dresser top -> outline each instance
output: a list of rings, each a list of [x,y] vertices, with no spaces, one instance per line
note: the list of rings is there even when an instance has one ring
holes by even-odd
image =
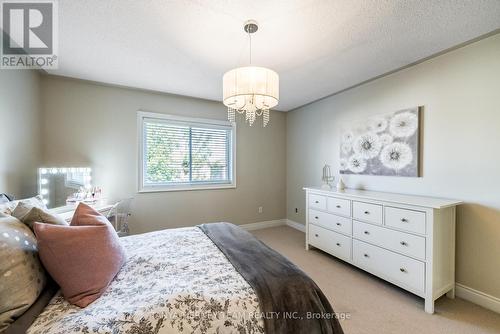
[[[415,206],[438,209],[455,206],[463,203],[462,201],[456,200],[422,196],[410,195],[394,193],[351,189],[346,189],[343,191],[339,191],[334,188],[330,190],[325,190],[320,187],[305,187],[304,190],[320,193],[327,195],[347,197],[382,201]]]

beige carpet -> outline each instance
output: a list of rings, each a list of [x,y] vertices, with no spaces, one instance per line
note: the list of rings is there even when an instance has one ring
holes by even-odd
[[[424,303],[422,299],[394,286],[322,252],[317,250],[305,251],[304,246],[305,234],[292,228],[283,226],[274,228],[252,231],[256,236],[271,247],[285,256],[312,277],[329,299],[336,312],[346,312],[350,314],[350,319],[341,322],[346,334],[413,333],[444,333],[457,334],[488,333],[500,333],[500,315],[458,298],[453,300],[443,297],[436,301],[435,314],[431,315],[425,313],[423,309]]]

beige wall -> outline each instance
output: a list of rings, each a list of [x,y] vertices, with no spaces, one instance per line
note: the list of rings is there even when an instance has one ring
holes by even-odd
[[[43,162],[49,166],[88,165],[93,167],[95,184],[102,186],[111,200],[132,196],[135,200],[131,229],[135,233],[216,221],[227,221],[240,224],[285,218],[285,171],[286,114],[278,112],[272,112],[270,124],[264,130],[260,124],[250,127],[240,122],[237,127],[237,154],[236,165],[237,189],[145,193],[137,194],[137,171],[138,161],[136,112],[140,110],[223,120],[227,117],[226,110],[221,103],[192,98],[98,85],[87,82],[42,75],[41,83],[43,118]],[[263,206],[263,214],[258,213],[258,206]]]
[[[322,166],[326,163],[337,169],[339,152],[339,125],[346,121],[420,105],[424,105],[423,124],[423,177],[417,178],[363,176],[344,176],[347,187],[363,187],[367,189],[462,199],[468,203],[458,208],[457,243],[457,282],[500,298],[500,272],[498,264],[500,254],[500,34],[491,37],[372,82],[319,101],[287,114],[287,218],[304,223],[305,196],[301,188],[306,185],[319,185],[321,181]],[[295,208],[299,208],[299,214],[295,214]]]
[[[39,73],[29,70],[0,70],[0,193],[8,193],[13,195],[17,198],[32,197],[37,191],[37,169],[39,157]]]

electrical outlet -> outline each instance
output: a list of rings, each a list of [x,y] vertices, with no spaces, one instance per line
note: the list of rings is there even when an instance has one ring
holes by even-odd
[[[261,206],[258,207],[258,212],[261,213],[263,213],[263,207]]]

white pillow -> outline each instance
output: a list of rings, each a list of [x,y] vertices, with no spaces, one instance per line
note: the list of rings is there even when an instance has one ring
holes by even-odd
[[[11,201],[13,202],[9,202],[0,204],[0,213],[6,215],[10,215],[17,205],[18,201]]]
[[[47,208],[43,201],[42,197],[38,194],[37,196],[25,199],[17,200],[5,203],[0,204],[0,213],[2,213],[6,215],[11,215],[14,210],[17,206],[19,202],[23,202],[26,206],[37,207],[38,207],[44,210],[47,210]]]

